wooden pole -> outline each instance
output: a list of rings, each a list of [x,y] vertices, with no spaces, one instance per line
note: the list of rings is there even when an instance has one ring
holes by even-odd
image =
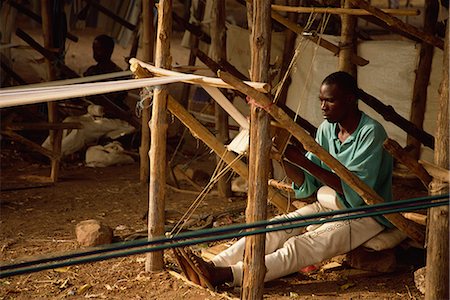
[[[267,219],[267,205],[270,153],[271,146],[270,131],[270,117],[266,111],[253,104],[251,106],[250,139],[248,200],[246,212],[246,222],[251,223]],[[253,5],[251,37],[251,64],[250,77],[252,81],[268,82],[269,78],[268,73],[269,69],[271,38],[271,9],[269,1],[254,1]],[[245,243],[245,250],[243,270],[242,299],[263,299],[264,285],[264,279],[266,271],[265,262],[265,234],[261,234],[247,237]]]
[[[149,156],[150,134],[149,122],[150,120],[150,100],[144,96],[144,99],[140,99],[143,101],[143,106],[141,118],[141,144],[139,149],[140,159],[140,182],[146,184],[149,179]],[[142,33],[143,55],[143,60],[147,62],[153,62],[154,42],[153,10],[154,4],[154,0],[142,0],[142,10],[143,28]],[[144,95],[146,94],[143,90]]]
[[[403,130],[409,134],[413,136],[426,146],[434,150],[434,137],[430,134],[419,128],[408,120],[396,112],[391,105],[386,105],[376,98],[360,89],[358,93],[359,98],[366,104],[379,113],[385,120],[393,123]]]
[[[276,121],[285,128],[296,138],[301,142],[306,150],[314,154],[329,167],[347,184],[369,205],[381,203],[385,201],[377,194],[365,183],[361,179],[351,172],[336,159],[325,150],[305,131],[290,118],[287,114],[274,104],[265,95],[258,92],[241,81],[227,73],[223,72],[219,72],[219,77],[250,97],[260,106],[265,108]],[[422,244],[425,238],[422,229],[416,224],[407,220],[397,213],[386,215],[385,216],[390,222],[414,240]]]
[[[189,56],[188,65],[195,65],[196,57],[194,51],[194,49],[198,48],[200,43],[200,38],[198,35],[194,35]],[[197,0],[197,6],[195,12],[194,11],[195,19],[200,22],[203,20],[205,8],[205,0]],[[184,84],[183,87],[181,95],[181,102],[186,108],[188,105],[188,100],[190,92],[191,85],[189,84]],[[200,33],[201,32],[201,28],[199,28]]]
[[[357,53],[357,49],[356,45],[357,39],[355,34],[356,24],[357,20],[355,16],[345,14],[341,16],[341,39],[339,47],[340,48],[339,55],[339,70],[344,71],[350,74],[357,79],[356,69],[356,65],[352,63],[351,58]],[[349,0],[344,1],[344,8],[352,8],[352,5]]]
[[[427,189],[429,189],[429,185],[433,179],[424,167],[413,157],[412,157],[410,153],[406,151],[394,140],[387,138],[383,145],[386,150],[396,159],[403,164],[415,175],[419,178]]]
[[[428,43],[422,42],[420,48],[420,53],[418,66],[416,70],[416,74],[413,91],[410,114],[410,121],[422,130],[425,113],[427,98],[427,89],[429,84],[434,47]],[[439,10],[439,4],[437,0],[425,0],[424,32],[431,34],[434,34]],[[407,145],[412,147],[411,153],[415,159],[420,159],[420,151],[421,145],[420,141],[410,135],[407,135]]]
[[[293,31],[299,35],[302,35],[304,28],[297,24],[285,18],[278,13],[272,10],[271,16],[272,18],[288,28]],[[337,55],[339,54],[340,48],[334,44],[323,38],[319,38],[319,36],[306,36],[306,38]],[[363,58],[356,55],[351,57],[352,62],[360,66],[366,65],[370,62]]]
[[[218,63],[222,60],[226,60],[226,38],[225,15],[225,0],[213,0],[212,3],[212,14],[211,12],[212,20],[210,30],[211,38],[210,53],[213,60]],[[217,132],[216,135],[218,139],[221,143],[225,143],[229,140],[228,115],[222,107],[215,101],[215,128]],[[219,179],[217,187],[221,197],[229,197],[232,195],[231,186],[231,182],[229,179],[229,173],[226,173],[223,177]],[[220,162],[221,158],[220,156],[216,156],[217,162]]]
[[[151,127],[150,164],[149,197],[148,234],[149,239],[156,236],[160,236],[164,234],[164,230],[165,216],[164,217],[165,201],[166,169],[166,137],[168,125],[166,119],[167,99],[168,93],[166,85],[154,88],[154,93],[152,109]],[[170,42],[172,26],[172,0],[160,0],[158,8],[158,26],[156,46],[155,66],[169,69],[171,65],[170,46]],[[162,251],[148,253],[146,263],[146,271],[158,271],[162,270],[164,266],[163,255]]]
[[[280,74],[281,81],[289,70],[289,67],[294,57],[296,46],[296,42],[297,34],[291,30],[286,27],[285,34],[284,49]],[[290,133],[285,130],[277,127],[274,137],[274,144],[278,149],[282,151],[288,143],[291,137]],[[289,87],[291,84],[291,76],[289,75],[282,84],[280,92],[278,98],[274,100],[280,106],[285,106],[286,101]],[[298,18],[298,14],[292,12],[288,12],[287,18],[290,22],[297,23]],[[299,6],[299,0],[290,0],[288,3],[293,6]]]
[[[218,155],[222,156],[223,160],[239,175],[248,181],[248,166],[240,160],[236,160],[236,155],[230,151],[225,151],[226,149],[225,145],[219,142],[215,136],[193,116],[179,103],[169,95],[168,100],[168,107],[169,111],[183,123],[191,132],[195,136],[201,140]],[[289,203],[285,197],[280,194],[273,188],[269,187],[269,195],[268,200],[280,210],[281,212],[286,213],[294,210],[295,208]],[[150,72],[139,65],[134,65],[133,72],[140,78],[145,78],[153,76]]]
[[[42,27],[44,38],[44,46],[46,49],[51,51],[53,49],[52,26],[51,14],[51,10],[52,0],[41,0]],[[51,158],[51,173],[50,177],[52,182],[56,182],[58,178],[59,173],[59,169],[61,146],[62,134],[56,130],[49,130],[50,143],[52,146],[52,150],[56,158]],[[48,110],[48,117],[49,123],[57,123],[58,121],[57,102],[50,102],[47,104]],[[56,71],[53,66],[51,61],[46,58],[47,71],[48,81],[56,80]]]
[[[372,15],[363,9],[356,9],[347,7],[343,8],[329,7],[307,7],[289,6],[277,5],[273,4],[271,8],[275,11],[281,12],[304,13],[326,13],[330,14],[351,15],[355,15],[359,16],[366,15]],[[415,16],[420,14],[420,11],[417,9],[380,9],[384,12],[388,14],[394,15],[411,16]]]
[[[371,5],[366,1],[362,0],[350,0],[353,5],[357,6],[366,10],[376,17],[380,19],[389,25],[416,37],[427,43],[428,43],[443,50],[444,46],[444,41],[441,39],[433,35],[420,30],[413,26],[409,24],[405,23],[399,19],[390,15],[375,7]]]
[[[426,290],[425,295],[425,300],[444,299],[449,299],[449,206],[442,206],[429,209],[428,217],[427,263],[425,285]],[[449,69],[449,26],[447,22],[443,67],[443,76],[440,88],[440,104],[437,122],[436,141],[434,156],[434,163],[438,166],[447,169],[449,166]],[[431,194],[440,194],[449,192],[449,184],[439,180],[434,179],[431,184]]]

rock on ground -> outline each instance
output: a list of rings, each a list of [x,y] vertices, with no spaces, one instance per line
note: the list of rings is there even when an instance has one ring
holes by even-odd
[[[75,233],[76,233],[77,240],[81,246],[94,246],[111,243],[113,235],[113,230],[108,226],[96,220],[92,219],[88,220],[82,221],[76,225]]]

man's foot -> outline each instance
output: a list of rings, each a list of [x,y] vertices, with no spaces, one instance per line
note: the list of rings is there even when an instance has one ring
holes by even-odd
[[[196,284],[200,285],[200,281],[199,277],[195,271],[191,268],[189,264],[184,258],[182,254],[179,249],[175,248],[174,247],[173,252],[174,256],[179,266],[187,279],[192,282]]]
[[[226,282],[232,282],[233,278],[232,272],[230,267],[216,267],[213,263],[205,261],[200,257],[194,254],[190,249],[186,248],[185,252],[189,259],[194,265],[194,269],[197,269],[200,280],[202,286],[207,286],[207,287],[211,286],[216,287]]]

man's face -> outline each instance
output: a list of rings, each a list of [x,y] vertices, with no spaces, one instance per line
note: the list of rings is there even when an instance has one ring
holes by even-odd
[[[320,89],[319,99],[320,101],[323,117],[331,123],[340,122],[345,119],[349,111],[354,100],[353,96],[349,94],[344,92],[338,85],[334,84],[323,84]]]
[[[109,52],[99,41],[95,40],[94,40],[92,48],[93,48],[93,57],[95,61],[99,62],[103,62],[109,60],[110,56]]]

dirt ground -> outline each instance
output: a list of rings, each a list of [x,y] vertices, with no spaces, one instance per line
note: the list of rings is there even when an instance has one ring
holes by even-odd
[[[10,263],[29,258],[79,249],[74,232],[76,223],[89,219],[98,219],[114,229],[114,235],[119,239],[145,230],[148,192],[147,187],[139,183],[139,164],[101,168],[87,168],[79,161],[64,162],[61,169],[60,180],[55,186],[42,182],[42,177],[50,174],[49,164],[19,145],[2,141],[1,161],[0,228],[0,263]],[[239,297],[239,288],[224,287],[214,292],[193,286],[173,276],[167,271],[156,273],[144,273],[145,255],[136,255],[104,261],[62,268],[0,279],[0,299],[86,299],[223,299]],[[413,272],[423,264],[423,252],[413,252],[410,259],[405,259],[404,251],[398,253],[399,262],[396,271],[386,274],[363,273],[344,267],[307,274],[299,273],[265,284],[264,299],[424,299],[414,285]],[[211,214],[217,216],[224,212],[237,211],[217,222],[242,222],[245,205],[245,197],[222,198],[210,195],[200,206],[196,214]],[[98,32],[91,30],[81,30],[76,32],[81,38],[79,44],[71,44],[66,63],[80,73],[93,63],[89,54],[92,40]],[[176,158],[181,163],[187,163],[210,174],[214,165],[214,157],[201,147],[197,150],[196,141],[191,138],[191,142],[184,145]],[[180,192],[167,188],[166,211],[170,221],[176,221],[196,197],[192,194]],[[397,179],[395,183],[395,199],[404,199],[424,195],[425,191],[416,180]],[[41,64],[43,60],[29,49],[25,49],[28,54],[16,54],[16,61],[22,60],[23,64],[18,64],[18,72],[32,63]],[[128,56],[128,48],[115,47],[115,60],[124,68],[123,57]],[[168,250],[165,255],[166,269],[180,272]],[[185,50],[174,46],[178,58],[187,58]],[[30,75],[30,82],[40,81],[39,74]],[[201,249],[209,245],[197,245],[194,249]],[[193,189],[185,183],[182,188]],[[179,64],[187,63],[180,59]]]

